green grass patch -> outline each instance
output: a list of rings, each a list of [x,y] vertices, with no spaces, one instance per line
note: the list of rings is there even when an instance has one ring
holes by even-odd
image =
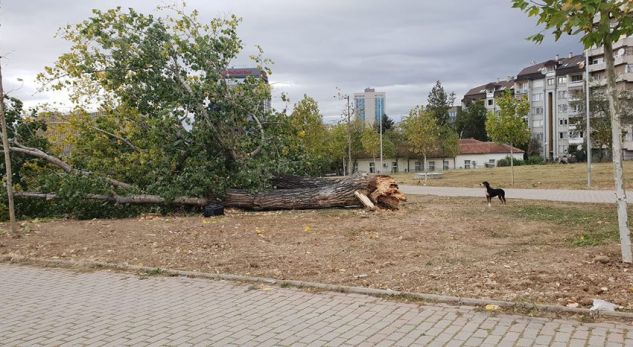
[[[617,217],[614,206],[604,207],[590,206],[592,207],[566,207],[535,205],[530,205],[511,210],[515,217],[533,221],[543,221],[557,224],[564,228],[574,231],[574,235],[568,239],[571,244],[575,246],[592,246],[599,245],[618,240]]]

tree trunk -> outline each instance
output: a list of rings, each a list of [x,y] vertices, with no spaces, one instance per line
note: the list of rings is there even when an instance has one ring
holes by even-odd
[[[423,156],[423,170],[425,174],[425,186],[427,183],[427,163],[426,165],[427,158],[425,153]]]
[[[514,183],[514,179],[513,162],[514,161],[513,154],[513,146],[511,142],[510,144],[510,149],[511,157],[510,155],[511,169],[511,184],[513,187]]]
[[[633,257],[631,247],[630,233],[628,225],[627,200],[624,184],[623,173],[621,127],[619,114],[620,110],[616,86],[612,41],[605,40],[604,47],[604,56],[606,64],[607,82],[607,96],[609,107],[609,111],[611,118],[612,148],[614,171],[614,177],[617,206],[618,222],[623,262],[628,263],[633,263]]]
[[[8,198],[8,203],[10,223],[10,230],[13,235],[17,235],[17,230],[13,196],[12,177],[12,168],[10,154],[10,148],[8,140],[8,135],[4,105],[4,94],[2,84],[1,66],[0,69],[0,122],[2,134],[2,141],[4,149],[4,153],[6,176],[6,186]]]
[[[285,185],[300,188],[282,189],[257,193],[253,193],[243,190],[229,190],[224,203],[226,207],[234,207],[255,210],[309,209],[356,206],[360,204],[354,192],[359,191],[368,196],[373,203],[382,208],[397,209],[400,201],[406,200],[405,196],[399,192],[397,185],[391,176],[376,175],[364,176],[356,175],[340,179],[333,179],[334,183],[326,182],[330,179],[299,178],[294,177],[289,180],[290,184]],[[307,187],[300,187],[303,181]]]
[[[233,207],[254,210],[309,209],[356,206],[361,206],[355,193],[359,192],[368,196],[370,200],[380,208],[397,209],[400,202],[406,200],[404,194],[400,193],[397,185],[392,177],[379,175],[365,176],[357,175],[340,179],[321,179],[306,177],[287,176],[287,180],[291,183],[285,186],[299,187],[303,184],[310,187],[286,189],[279,189],[265,192],[253,193],[243,190],[232,190],[227,193],[224,202],[224,207]],[[126,196],[91,194],[86,194],[85,199],[104,201],[120,204],[168,204],[198,206],[203,207],[216,200],[212,199],[193,197],[178,197],[171,201],[167,201],[158,195],[134,195]],[[57,194],[32,192],[17,192],[15,197],[37,198],[49,200],[59,198]]]
[[[278,189],[286,189],[309,188],[314,188],[332,184],[337,183],[344,180],[349,180],[350,177],[339,178],[333,177],[334,178],[320,177],[298,176],[277,176],[271,179],[272,186]]]

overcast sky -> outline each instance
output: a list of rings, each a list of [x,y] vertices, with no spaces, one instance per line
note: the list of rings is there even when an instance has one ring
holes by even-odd
[[[248,66],[248,55],[255,53],[255,45],[261,45],[266,56],[274,61],[270,80],[274,88],[273,105],[282,109],[280,94],[286,92],[294,104],[306,94],[316,99],[327,122],[339,120],[345,101],[336,100],[337,88],[350,95],[369,86],[387,93],[386,113],[397,120],[416,104],[424,104],[434,81],[441,80],[446,89],[456,93],[458,102],[467,90],[477,85],[514,75],[531,62],[553,58],[555,54],[580,53],[582,49],[576,38],[568,38],[556,43],[548,40],[539,46],[524,39],[539,30],[534,21],[512,7],[509,0],[208,0],[187,0],[187,9],[198,9],[203,19],[234,14],[244,18],[238,30],[245,47],[243,57],[234,63],[236,67]],[[34,76],[46,66],[53,64],[58,56],[68,50],[69,44],[54,35],[59,27],[78,22],[90,16],[92,8],[131,7],[144,12],[155,12],[156,5],[169,3],[164,1],[76,0],[0,0],[0,51],[5,91],[26,101],[29,107],[44,102],[64,102],[63,95],[39,92]]]

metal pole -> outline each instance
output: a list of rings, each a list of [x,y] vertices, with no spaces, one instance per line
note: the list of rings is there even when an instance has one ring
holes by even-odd
[[[345,97],[347,101],[347,112],[348,134],[348,168],[347,166],[348,175],[351,175],[353,171],[352,159],[351,150],[352,145],[351,136],[351,124],[350,103],[350,99],[349,95],[346,95]]]
[[[383,116],[381,114],[380,119],[380,168],[381,168],[379,172],[382,172],[383,167],[384,169],[383,162],[383,123],[382,125],[383,120]]]
[[[591,142],[590,111],[589,97],[590,93],[589,76],[589,59],[588,50],[585,50],[585,85],[586,119],[586,129],[585,133],[586,141],[587,163],[587,187],[591,189],[592,178],[591,155],[592,147]]]

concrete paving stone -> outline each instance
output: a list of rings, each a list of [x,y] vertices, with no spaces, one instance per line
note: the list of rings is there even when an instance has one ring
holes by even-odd
[[[620,323],[583,323],[571,320],[526,317],[500,314],[493,316],[469,308],[446,305],[425,305],[405,304],[362,295],[352,295],[341,293],[309,293],[295,289],[274,287],[271,291],[249,290],[247,286],[230,282],[176,277],[154,277],[142,280],[135,276],[105,271],[90,273],[77,273],[60,269],[46,269],[24,266],[0,264],[0,293],[11,293],[11,297],[0,294],[0,317],[10,317],[0,325],[0,341],[7,345],[112,345],[204,345],[241,346],[278,345],[282,346],[395,345],[431,346],[436,345],[560,345],[633,344],[633,326]]]

